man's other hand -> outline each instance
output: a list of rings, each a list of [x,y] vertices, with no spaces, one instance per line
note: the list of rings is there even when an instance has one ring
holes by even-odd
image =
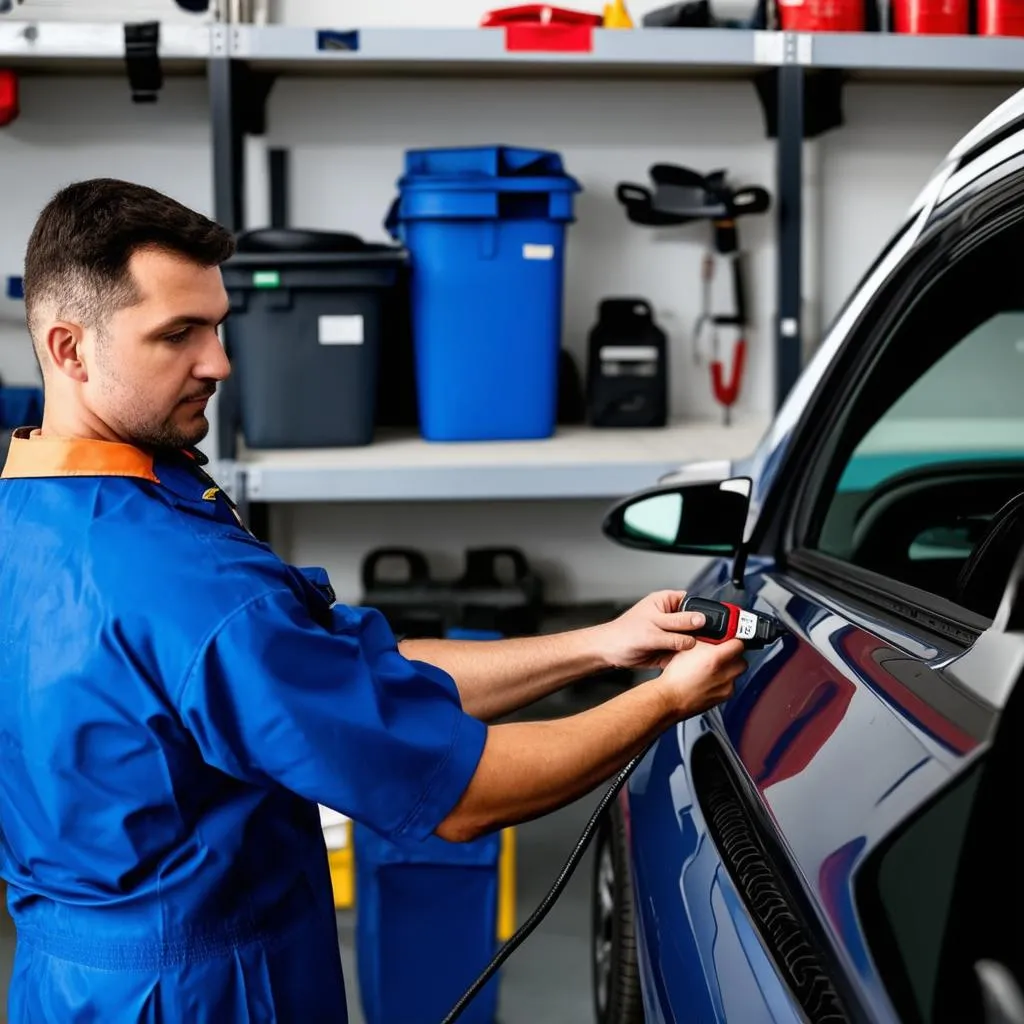
[[[689,632],[704,625],[704,615],[676,611],[686,595],[685,591],[666,590],[650,594],[617,618],[596,628],[603,656],[610,666],[622,668],[665,668],[675,654],[692,649],[697,641]]]
[[[693,649],[672,656],[661,675],[652,684],[662,688],[669,701],[670,711],[681,720],[707,711],[732,697],[736,680],[748,667],[743,656],[745,649],[742,641],[734,639],[719,645],[698,642]]]

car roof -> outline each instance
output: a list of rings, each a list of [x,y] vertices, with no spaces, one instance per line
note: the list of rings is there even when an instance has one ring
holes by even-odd
[[[950,149],[908,210],[906,220],[912,220],[925,206],[932,205],[931,214],[936,213],[966,186],[999,164],[1024,153],[1024,88],[1012,95],[983,118]]]

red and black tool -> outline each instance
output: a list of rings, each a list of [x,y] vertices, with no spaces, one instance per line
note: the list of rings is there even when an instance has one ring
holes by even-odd
[[[735,638],[742,640],[747,650],[763,649],[784,635],[786,631],[776,620],[763,614],[744,609],[732,603],[716,601],[688,595],[680,605],[680,611],[699,612],[705,616],[705,625],[690,634],[703,641],[712,644],[720,644]]]

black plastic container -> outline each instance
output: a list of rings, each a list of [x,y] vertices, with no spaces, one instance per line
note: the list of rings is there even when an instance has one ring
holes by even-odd
[[[394,321],[393,310],[401,307],[400,291],[405,285],[406,251],[399,247],[365,243],[354,235],[273,227],[240,235],[237,254],[221,268],[233,311],[226,327],[226,338],[237,384],[242,435],[250,448],[292,448],[366,445],[372,441],[375,428],[382,348],[388,335],[403,328]]]
[[[650,304],[642,298],[605,299],[600,303],[598,323],[591,330],[588,340],[588,393],[589,419],[592,427],[633,428],[665,427],[668,417],[668,354],[667,337],[655,322]]]

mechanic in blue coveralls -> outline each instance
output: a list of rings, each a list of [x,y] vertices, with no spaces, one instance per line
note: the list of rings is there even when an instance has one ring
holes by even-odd
[[[560,635],[485,643],[395,639],[379,612],[336,605],[322,574],[292,568],[245,530],[228,499],[206,475],[196,445],[209,430],[204,408],[230,370],[217,330],[229,310],[219,266],[233,251],[232,237],[218,225],[148,188],[106,179],[72,184],[42,210],[28,244],[24,275],[28,323],[46,387],[43,422],[16,432],[0,486],[0,856],[18,939],[9,1006],[10,1022],[308,1022],[345,1020],[345,995],[330,880],[317,803],[338,810],[389,837],[438,837],[459,842],[558,808],[606,780],[664,729],[725,699],[743,668],[740,645],[694,645],[691,616],[674,613],[680,593],[653,594],[609,624]],[[493,720],[605,666],[661,666],[658,678],[574,717],[557,721],[488,725]]]

